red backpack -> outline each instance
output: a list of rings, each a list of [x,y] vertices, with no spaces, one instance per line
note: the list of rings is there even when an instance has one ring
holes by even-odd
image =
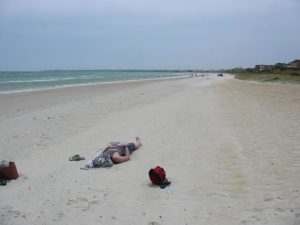
[[[162,188],[164,188],[171,183],[171,182],[167,180],[165,171],[162,167],[158,166],[157,165],[154,169],[150,169],[149,173],[149,177],[151,181],[154,185],[158,185]]]

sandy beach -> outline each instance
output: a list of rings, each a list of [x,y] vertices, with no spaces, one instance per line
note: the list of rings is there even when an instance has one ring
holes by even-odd
[[[0,159],[15,161],[20,177],[0,187],[0,225],[95,224],[147,224],[151,225],[174,224],[232,225],[245,224],[300,225],[300,85],[248,82],[236,80],[229,74],[219,79],[215,74],[200,77],[147,81],[77,87],[52,90],[0,95],[0,126],[1,136]],[[107,169],[80,170],[85,161],[72,162],[67,159],[77,153],[91,160],[97,150],[111,141],[131,141],[135,136],[141,137],[144,146],[133,154],[130,161]],[[164,167],[168,178],[172,183],[168,188],[162,189],[150,185],[147,171],[157,165]]]

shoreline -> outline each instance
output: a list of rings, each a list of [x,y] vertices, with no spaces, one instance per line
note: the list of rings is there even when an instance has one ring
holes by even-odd
[[[28,108],[36,108],[34,107],[43,108],[52,105],[60,104],[62,102],[74,101],[74,99],[79,99],[86,98],[89,96],[95,96],[103,94],[111,94],[116,91],[123,89],[128,89],[142,85],[148,85],[175,79],[156,79],[152,80],[146,80],[122,82],[103,83],[99,84],[87,85],[83,85],[67,87],[63,87],[47,89],[31,91],[8,93],[0,93],[0,101],[1,105],[0,114],[0,120],[3,115],[7,115],[13,111],[20,112],[18,111],[23,111]],[[184,78],[176,78],[179,79],[186,79]],[[10,104],[13,102],[15,104]]]
[[[138,79],[128,80],[110,81],[106,81],[91,83],[74,84],[70,84],[58,86],[48,87],[42,88],[24,89],[20,90],[4,91],[0,91],[0,95],[5,95],[21,93],[32,92],[37,92],[50,90],[54,90],[68,88],[73,88],[85,86],[93,86],[104,85],[113,84],[124,83],[137,82],[148,81],[163,80],[176,79],[187,78],[191,76],[189,75],[182,75],[178,76],[162,77],[154,78]]]
[[[54,91],[60,89],[74,88],[85,87],[99,86],[119,84],[125,83],[149,81],[153,81],[177,79],[187,78],[191,76],[181,76],[179,77],[173,77],[161,78],[145,79],[135,80],[115,81],[108,82],[90,83],[83,84],[69,85],[65,85],[52,87],[37,89],[30,89],[14,91],[2,92],[0,92],[0,95],[20,94],[25,93],[49,91],[53,90]]]
[[[133,81],[116,82],[95,84],[89,85],[84,85],[65,87],[54,88],[41,90],[29,91],[23,92],[5,93],[0,93],[0,102],[2,106],[0,109],[0,118],[6,115],[14,111],[18,113],[27,109],[28,108],[32,108],[36,106],[40,108],[46,107],[47,105],[58,104],[62,102],[74,101],[74,99],[82,99],[91,96],[111,94],[116,91],[123,89],[123,88],[128,89],[136,87],[140,85],[145,85],[158,84],[161,82],[169,82],[179,80],[188,80],[192,78],[188,76],[189,77],[160,78],[162,79],[145,79]],[[207,79],[215,79],[214,74],[210,74],[205,77],[200,77],[198,78],[204,80]],[[16,104],[11,104],[12,101]]]

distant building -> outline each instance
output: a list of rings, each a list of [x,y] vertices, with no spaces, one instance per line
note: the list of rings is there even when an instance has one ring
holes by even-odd
[[[293,68],[300,68],[300,60],[295,60],[293,61],[289,63],[288,62],[288,67]]]
[[[288,66],[288,64],[284,63],[277,63],[277,65],[276,63],[274,67],[277,69],[287,68]]]
[[[256,65],[255,68],[255,70],[260,71],[269,71],[274,69],[274,65]]]

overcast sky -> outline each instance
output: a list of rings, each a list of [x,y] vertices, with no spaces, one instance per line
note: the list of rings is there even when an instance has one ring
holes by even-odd
[[[300,57],[300,0],[0,0],[0,70],[33,70],[56,69],[204,69],[242,67],[252,67],[256,64],[273,64],[279,62],[289,62]]]

